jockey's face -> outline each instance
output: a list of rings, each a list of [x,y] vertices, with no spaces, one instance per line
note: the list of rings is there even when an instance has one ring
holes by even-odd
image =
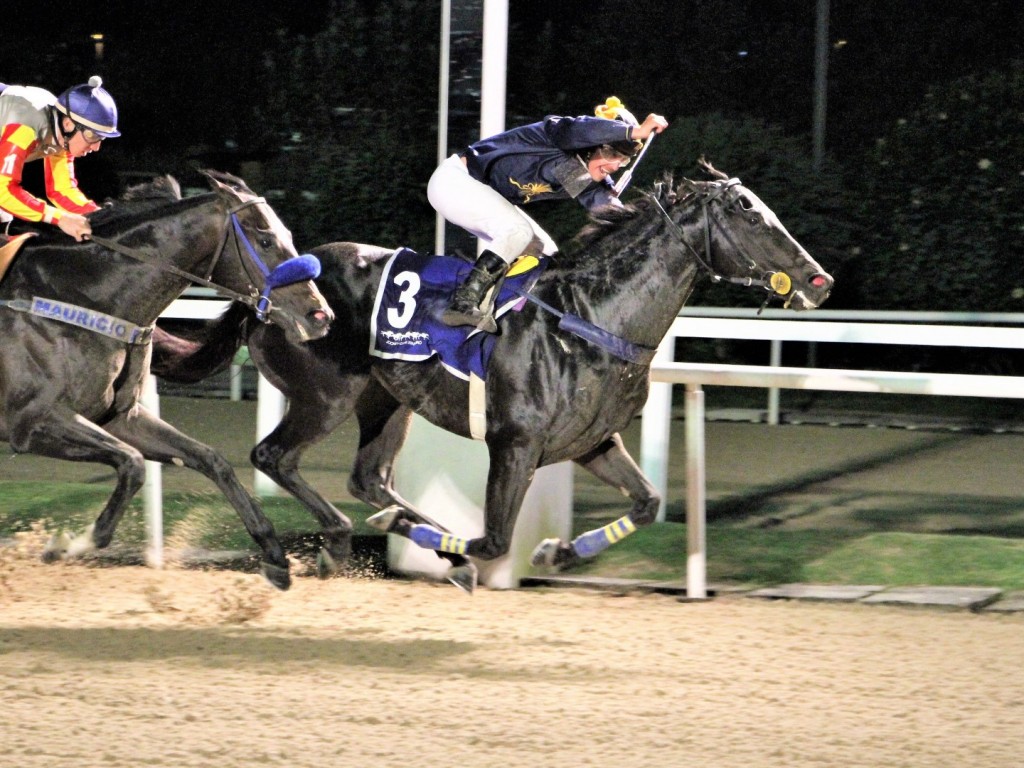
[[[65,145],[68,152],[74,159],[98,150],[101,146],[103,138],[89,129],[78,126],[66,116],[63,120],[63,127],[66,135],[74,130],[70,137],[65,138]]]
[[[632,158],[609,149],[601,148],[593,153],[587,165],[590,176],[595,181],[602,181],[616,171],[627,166]]]

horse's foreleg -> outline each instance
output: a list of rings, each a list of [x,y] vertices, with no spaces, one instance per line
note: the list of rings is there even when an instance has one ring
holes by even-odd
[[[490,459],[485,500],[484,535],[476,538],[466,538],[439,531],[433,526],[420,524],[412,526],[407,535],[421,547],[487,560],[503,556],[510,550],[516,520],[536,468],[537,455],[532,445],[494,445],[489,443]]]
[[[616,434],[589,453],[576,459],[577,463],[608,484],[618,489],[634,502],[629,513],[602,527],[582,533],[569,544],[557,539],[547,539],[539,544],[532,556],[531,561],[534,566],[544,565],[562,568],[570,567],[582,559],[596,556],[600,552],[634,532],[639,527],[648,525],[655,520],[660,499],[655,489],[623,446],[620,435]]]
[[[199,472],[214,482],[237,513],[250,535],[263,552],[262,573],[276,587],[283,590],[290,586],[289,564],[271,523],[258,503],[242,485],[229,462],[219,453],[210,447],[184,434],[141,407],[136,407],[126,416],[120,417],[107,426],[108,431],[138,449],[146,459],[185,466]]]
[[[471,593],[476,583],[477,567],[467,558],[462,565],[455,565],[454,557],[476,558],[490,560],[503,556],[510,551],[515,523],[536,467],[536,452],[524,446],[497,448],[489,442],[490,458],[484,516],[484,535],[476,538],[467,538],[444,532],[429,524],[406,525],[406,531],[400,531],[421,547],[435,550],[441,556],[446,556],[453,562],[453,566],[446,575],[451,582]]]
[[[142,454],[130,445],[78,415],[52,410],[46,416],[24,413],[12,430],[11,445],[16,451],[67,460],[102,464],[112,467],[116,474],[116,486],[95,523],[73,541],[49,545],[43,555],[44,560],[50,562],[68,555],[76,556],[109,545],[117,525],[131,500],[143,485],[145,478],[145,466]]]
[[[320,524],[324,543],[317,560],[317,573],[320,578],[326,578],[341,571],[351,556],[353,526],[351,520],[313,488],[299,472],[299,463],[306,450],[333,432],[352,411],[348,400],[299,399],[291,398],[284,418],[274,430],[255,446],[250,455],[251,463],[306,506]]]

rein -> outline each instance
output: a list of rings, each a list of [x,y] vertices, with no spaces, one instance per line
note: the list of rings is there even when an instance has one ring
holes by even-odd
[[[272,308],[269,293],[272,287],[268,282],[260,295],[243,294],[160,260],[159,255],[125,246],[111,239],[90,235],[89,239],[100,246],[213,289],[220,294],[244,304],[254,310],[258,319],[268,323]],[[231,229],[225,228],[224,233],[207,273],[211,275],[222,254],[232,231],[236,241],[236,250],[241,256],[241,251],[237,245],[237,241],[242,241],[252,261],[259,267],[265,279],[270,275],[270,271],[260,258],[242,229],[237,217],[237,213],[247,207],[265,202],[265,198],[259,197],[239,204],[228,211],[228,217],[232,225]]]
[[[514,290],[520,296],[559,318],[558,328],[568,332],[596,345],[613,355],[625,361],[641,365],[650,365],[657,350],[653,348],[631,342],[591,323],[576,315],[563,312],[550,305],[523,289],[519,288]]]

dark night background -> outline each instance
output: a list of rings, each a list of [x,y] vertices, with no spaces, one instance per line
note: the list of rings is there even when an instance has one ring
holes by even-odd
[[[816,0],[637,0],[631,3],[510,0],[507,118],[509,126],[553,114],[582,114],[613,93],[640,115],[656,110],[673,123],[636,172],[635,187],[665,172],[694,176],[697,156],[705,154],[722,170],[740,177],[774,209],[793,234],[838,278],[830,308],[1024,311],[1024,265],[1021,258],[1024,112],[1021,35],[1024,4],[1017,0],[831,0],[824,163],[811,162]],[[425,185],[436,162],[437,61],[440,0],[309,0],[305,3],[112,1],[17,6],[6,9],[0,53],[0,82],[41,85],[55,92],[100,73],[120,106],[122,136],[78,164],[80,186],[98,200],[155,173],[173,173],[188,187],[201,166],[236,172],[269,198],[303,247],[340,238],[431,249],[434,215],[425,199]],[[454,35],[452,149],[475,137],[474,35]],[[530,210],[565,245],[584,220],[576,205],[564,203]],[[690,303],[741,304],[745,297],[707,287]],[[105,34],[103,58],[97,62],[91,32]]]

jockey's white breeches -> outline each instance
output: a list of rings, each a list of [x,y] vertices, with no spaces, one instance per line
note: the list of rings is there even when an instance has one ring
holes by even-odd
[[[446,220],[464,229],[479,239],[483,248],[493,252],[509,264],[529,249],[532,240],[540,240],[542,253],[549,256],[557,252],[557,246],[552,239],[534,220],[487,185],[472,178],[459,155],[452,155],[438,166],[428,182],[427,195],[430,203]]]

